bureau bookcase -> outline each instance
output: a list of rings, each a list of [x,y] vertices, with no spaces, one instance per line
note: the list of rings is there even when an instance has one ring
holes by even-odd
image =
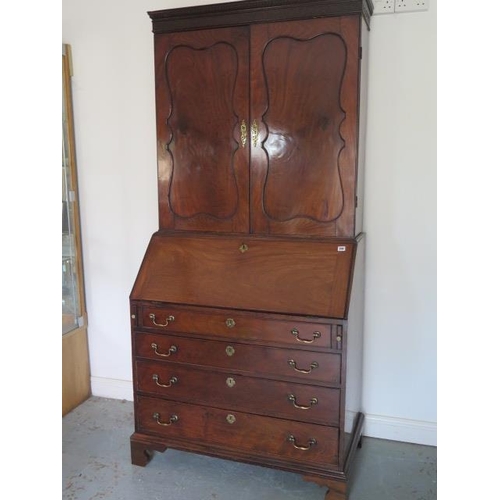
[[[154,31],[157,135],[159,228],[150,241],[130,296],[134,385],[135,431],[131,438],[132,463],[145,466],[155,450],[178,449],[300,473],[307,479],[328,487],[327,499],[346,499],[349,470],[362,433],[361,386],[364,239],[362,225],[367,46],[372,2],[359,0],[272,1],[252,0],[150,12]]]

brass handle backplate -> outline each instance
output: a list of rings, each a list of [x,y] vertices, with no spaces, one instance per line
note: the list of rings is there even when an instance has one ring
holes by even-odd
[[[159,377],[157,374],[153,374],[152,378],[158,386],[167,388],[170,387],[178,382],[178,380],[176,376],[171,377],[168,384],[163,384],[159,382]]]
[[[311,446],[318,444],[315,438],[313,438],[309,439],[308,446],[301,446],[296,444],[296,439],[293,435],[289,434],[287,438],[287,441],[292,443],[294,447],[295,448],[304,451],[310,450]]]
[[[243,253],[244,253],[249,250],[249,248],[247,244],[243,243],[239,248],[240,252]]]
[[[235,353],[235,349],[231,346],[230,345],[226,347],[225,351],[227,355],[228,356],[230,357],[234,355]]]
[[[236,323],[235,323],[234,319],[230,318],[228,318],[225,323],[228,328],[232,328],[234,327]]]
[[[173,345],[168,349],[167,353],[164,353],[158,352],[158,346],[156,343],[152,343],[151,346],[157,356],[165,357],[169,357],[172,354],[177,352],[177,347],[174,345]]]
[[[231,424],[235,423],[236,419],[236,417],[232,414],[228,414],[226,418],[226,421],[230,424]]]
[[[226,380],[226,385],[231,388],[235,386],[236,382],[234,378],[230,377],[229,376]]]
[[[166,318],[166,322],[164,323],[160,323],[156,322],[156,317],[154,313],[150,313],[152,314],[149,314],[149,318],[152,320],[153,324],[157,326],[164,327],[168,326],[171,321],[172,323],[175,319],[175,317],[171,315]]]
[[[258,125],[256,120],[254,120],[252,124],[251,131],[251,132],[253,147],[257,147],[258,140],[259,134]]]
[[[176,414],[171,415],[168,422],[164,422],[160,421],[160,414],[156,411],[153,415],[153,417],[158,425],[166,426],[170,426],[171,425],[179,420],[179,418]]]
[[[245,120],[242,120],[240,128],[241,136],[241,143],[242,147],[245,147],[247,140],[247,128]]]
[[[299,405],[296,403],[296,399],[295,395],[291,394],[289,395],[288,396],[288,400],[292,403],[295,408],[305,410],[311,409],[312,406],[318,404],[319,400],[315,397],[311,398],[309,406],[305,406]]]
[[[315,361],[312,362],[309,369],[300,369],[296,367],[296,361],[292,359],[288,359],[288,364],[296,371],[302,373],[309,373],[314,369],[318,368],[319,367],[319,363]]]
[[[309,343],[307,344],[313,343],[316,339],[321,337],[321,332],[317,331],[313,331],[313,339],[309,340],[300,338],[299,335],[299,330],[295,328],[293,328],[290,333],[294,336],[295,336],[297,341],[303,343]]]

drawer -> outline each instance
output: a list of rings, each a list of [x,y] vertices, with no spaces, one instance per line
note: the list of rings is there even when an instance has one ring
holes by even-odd
[[[306,462],[331,466],[338,465],[338,451],[339,433],[338,428],[281,419],[171,401],[137,395],[136,400],[136,415],[137,431],[161,436],[175,440],[190,440],[216,447],[248,452],[260,457],[278,458],[300,463]]]
[[[317,386],[262,379],[228,373],[199,370],[182,365],[143,361],[136,361],[136,390],[142,392],[180,401],[193,402],[205,405],[237,410],[328,425],[339,425],[340,405],[340,390]]]
[[[322,352],[261,346],[256,345],[195,339],[171,335],[136,333],[134,337],[136,356],[145,358],[213,367],[238,372],[247,372],[258,376],[288,378],[295,378],[307,383],[321,383],[333,386],[341,384],[341,355],[337,353]]]
[[[185,308],[169,304],[164,306],[148,305],[143,305],[139,307],[138,329],[149,329],[160,332],[177,332],[235,339],[256,342],[269,342],[293,346],[320,347],[331,348],[331,335],[332,325],[328,322],[319,320],[314,322],[305,318],[287,317],[283,319],[278,319],[274,316],[259,315],[237,311],[208,310],[201,308]],[[336,335],[341,335],[341,324],[335,324]]]
[[[152,237],[130,296],[131,300],[140,300],[245,310],[337,318],[346,318],[356,246],[355,240],[337,240],[285,239],[247,235],[235,236],[187,235],[159,232]]]

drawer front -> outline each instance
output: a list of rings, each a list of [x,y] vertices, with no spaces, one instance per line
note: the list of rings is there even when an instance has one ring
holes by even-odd
[[[181,365],[143,361],[138,361],[136,365],[137,390],[166,398],[255,413],[329,425],[339,425],[340,405],[340,390],[308,385],[268,380],[227,373],[198,370]]]
[[[329,323],[317,323],[304,321],[300,319],[278,320],[235,311],[226,311],[214,312],[201,309],[184,308],[172,305],[163,306],[144,306],[140,307],[138,327],[142,329],[150,329],[160,332],[177,332],[245,340],[246,341],[264,341],[295,346],[305,346],[331,348],[331,327]]]
[[[251,373],[256,375],[295,378],[307,383],[319,382],[333,386],[341,384],[341,354],[269,347],[228,342],[211,341],[164,335],[138,333],[134,335],[136,356],[151,359],[206,366]]]
[[[136,408],[137,428],[139,432],[153,433],[167,438],[192,440],[221,448],[241,450],[261,456],[266,456],[297,462],[307,462],[332,466],[338,464],[338,428],[243,413],[141,396],[137,396]]]
[[[153,235],[131,294],[131,299],[213,307],[337,318],[345,318],[347,314],[350,285],[356,246],[355,241],[321,241],[261,238],[248,235],[236,236],[179,235],[162,233]]]

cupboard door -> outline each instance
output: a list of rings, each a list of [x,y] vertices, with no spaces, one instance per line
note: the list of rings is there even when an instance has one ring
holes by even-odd
[[[253,233],[349,237],[354,236],[356,173],[359,37],[359,19],[353,16],[257,25],[251,26],[251,117],[253,137],[251,151],[251,229]]]
[[[249,31],[246,27],[157,35],[155,41],[158,174],[159,184],[159,212],[161,229],[232,232],[249,232],[249,170],[248,145],[242,133],[248,125]]]

